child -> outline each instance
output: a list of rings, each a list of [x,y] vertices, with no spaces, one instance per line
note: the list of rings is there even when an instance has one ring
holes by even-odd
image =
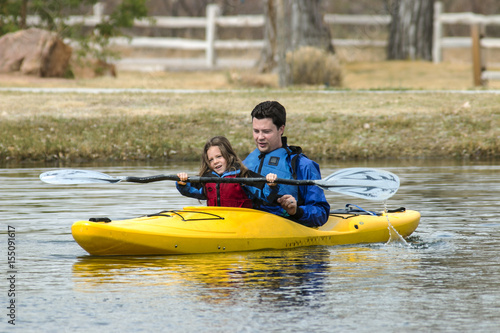
[[[181,180],[175,185],[182,195],[207,201],[208,206],[242,207],[249,208],[253,207],[253,200],[262,201],[270,204],[276,196],[279,190],[277,184],[272,184],[276,179],[278,175],[270,173],[266,177],[268,184],[263,183],[255,186],[245,186],[238,183],[214,183],[196,184],[186,183],[188,176],[185,172],[176,174]],[[199,175],[203,177],[218,177],[222,178],[249,177],[262,177],[262,176],[247,169],[242,163],[234,151],[228,139],[222,136],[216,136],[209,140],[205,145],[202,155]]]

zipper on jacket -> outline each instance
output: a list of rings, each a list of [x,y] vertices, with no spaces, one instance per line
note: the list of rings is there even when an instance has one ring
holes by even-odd
[[[267,153],[260,153],[260,155],[258,157],[260,161],[259,167],[257,173],[260,174],[261,174],[261,172],[263,165],[266,154]]]
[[[220,195],[220,183],[216,183],[216,192],[217,202],[217,206],[221,206]]]

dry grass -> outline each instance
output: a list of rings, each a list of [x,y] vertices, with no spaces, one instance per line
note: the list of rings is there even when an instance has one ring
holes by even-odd
[[[474,89],[471,64],[463,63],[447,63],[437,64],[426,62],[395,61],[393,62],[380,62],[377,67],[369,63],[355,63],[347,64],[344,79],[344,87],[351,89],[426,89],[451,90]],[[500,89],[500,81],[490,81],[486,87],[492,89]]]
[[[191,72],[155,72],[151,73],[119,72],[118,78],[104,77],[93,79],[80,79],[70,80],[49,78],[45,79],[15,75],[0,74],[0,87],[81,87],[104,88],[133,88],[156,89],[225,89],[258,88],[265,87],[276,88],[278,81],[277,74],[259,74],[254,70],[226,70],[224,71]],[[382,61],[378,62],[346,62],[342,63],[343,73],[343,89],[433,89],[473,89],[472,68],[471,63],[445,63],[435,64],[428,62],[390,61]],[[486,88],[495,89],[500,89],[500,81],[490,81]],[[317,87],[308,87],[308,89],[317,89]],[[489,70],[496,70],[492,66]]]
[[[342,72],[339,61],[336,56],[325,51],[314,47],[307,46],[299,48],[296,52],[289,52],[286,57],[286,60],[291,69],[291,79],[294,84],[325,85],[329,87],[340,87],[342,83]]]
[[[249,71],[146,73],[120,73],[118,79],[109,78],[70,80],[28,78],[16,76],[0,76],[0,86],[180,89],[208,89],[200,92],[123,93],[101,94],[0,92],[0,162],[32,160],[39,161],[61,160],[71,162],[83,160],[197,160],[202,143],[210,136],[221,134],[228,136],[242,157],[252,149],[249,113],[256,104],[264,100],[279,100],[288,110],[287,134],[291,144],[300,144],[308,156],[317,159],[418,158],[500,158],[500,94],[461,94],[444,91],[423,93],[398,91],[381,93],[356,91],[356,89],[471,89],[471,66],[456,64],[439,64],[401,62],[351,63],[345,65],[343,91],[318,91],[317,87],[296,87],[281,90],[274,88],[277,80],[273,75],[258,75]]]

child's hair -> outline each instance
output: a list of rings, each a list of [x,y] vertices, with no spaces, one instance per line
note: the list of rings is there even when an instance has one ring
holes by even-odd
[[[211,170],[207,155],[208,149],[214,146],[219,147],[222,155],[227,163],[227,171],[236,170],[240,169],[240,176],[244,178],[249,170],[244,166],[242,162],[233,149],[229,141],[226,137],[222,136],[215,136],[207,141],[202,152],[200,172],[199,175],[201,176],[205,174]]]

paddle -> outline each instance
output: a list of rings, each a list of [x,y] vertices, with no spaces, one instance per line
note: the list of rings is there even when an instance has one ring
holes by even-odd
[[[279,184],[298,185],[314,185],[323,189],[347,195],[374,201],[382,201],[388,199],[396,193],[399,187],[399,178],[394,174],[387,171],[369,168],[348,168],[336,172],[321,180],[304,180],[284,179],[278,178],[275,182]],[[99,172],[87,170],[61,169],[62,170],[49,171],[41,174],[40,178],[43,182],[51,184],[83,184],[102,183],[111,184],[120,182],[147,183],[168,180],[179,181],[178,175],[160,175],[144,177],[137,177],[123,176],[115,177]],[[242,184],[253,185],[266,182],[266,178],[228,178],[206,177],[189,177],[187,181],[195,183],[238,183]]]

